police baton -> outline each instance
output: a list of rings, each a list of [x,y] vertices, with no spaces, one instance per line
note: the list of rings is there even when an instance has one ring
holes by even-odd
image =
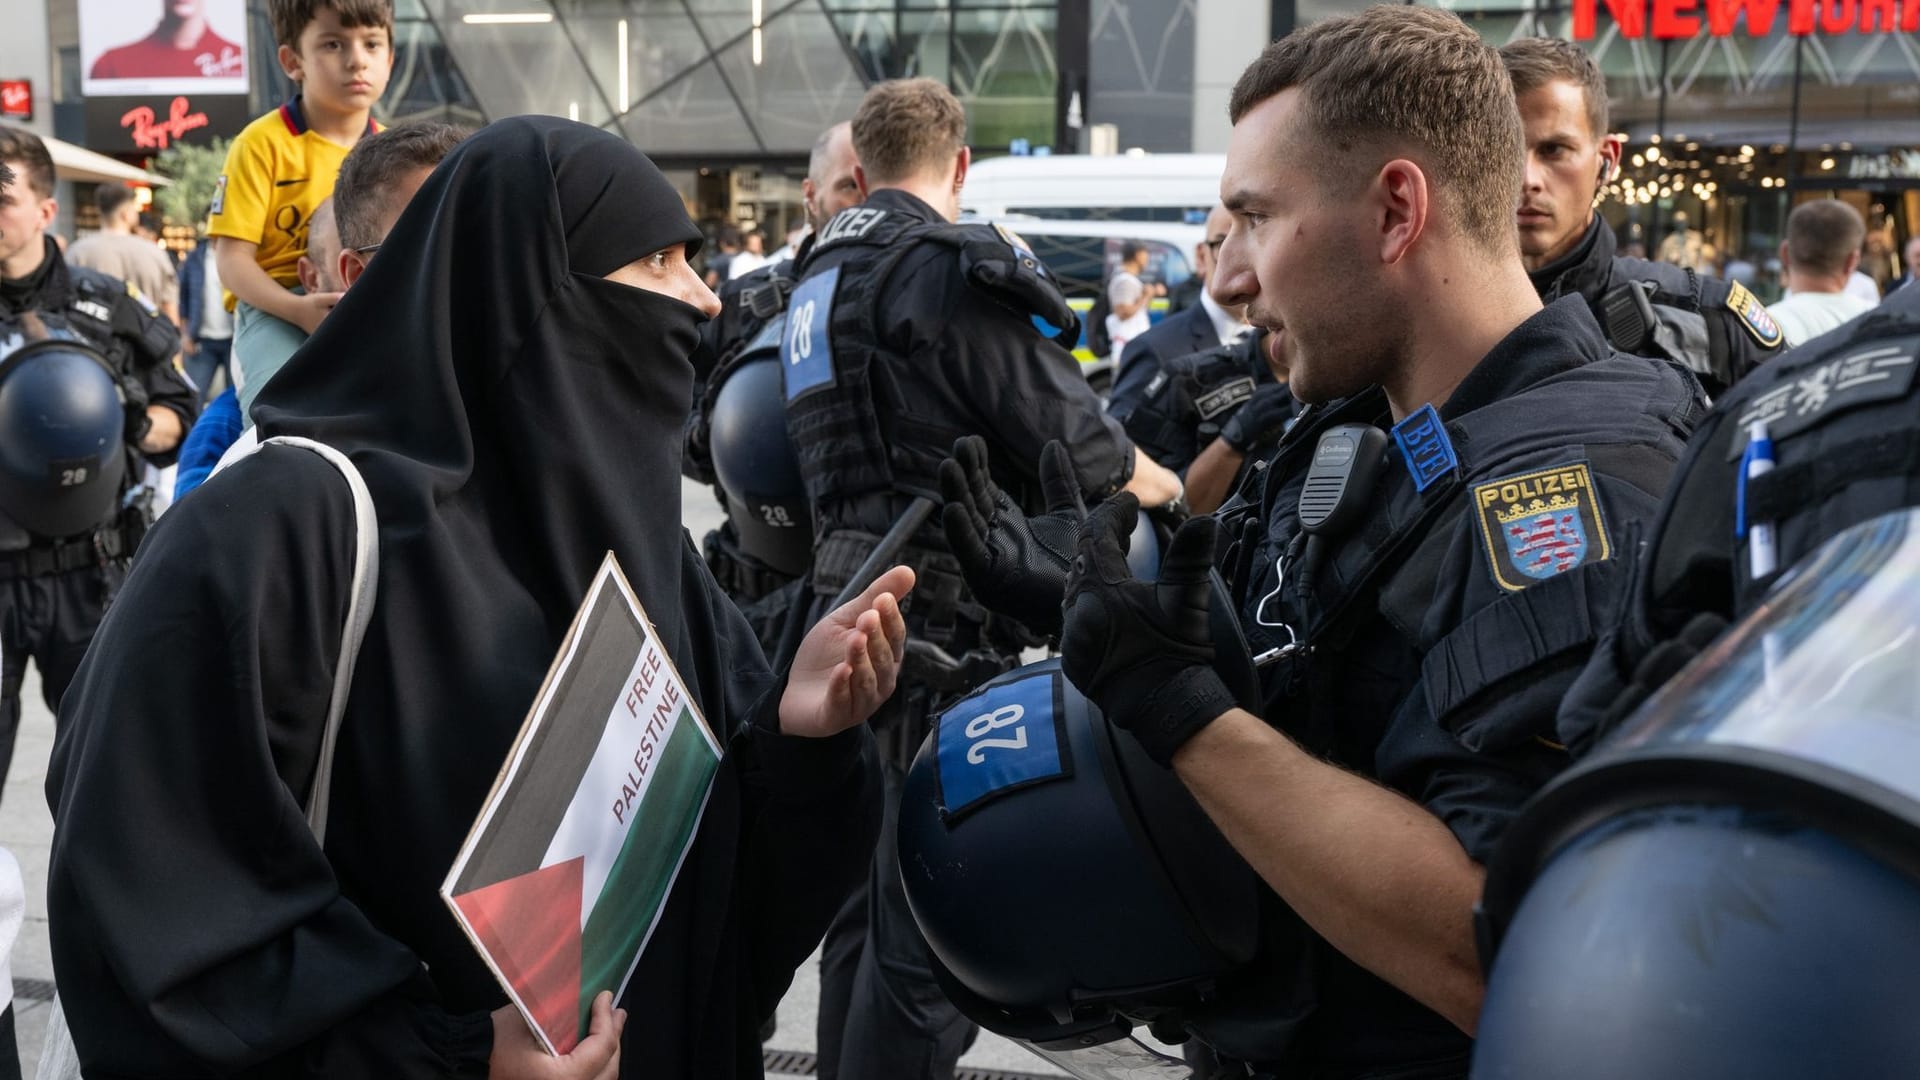
[[[907,545],[913,534],[928,520],[936,506],[935,500],[923,496],[917,498],[882,538],[855,572],[827,610],[836,610],[857,597],[886,569]]]

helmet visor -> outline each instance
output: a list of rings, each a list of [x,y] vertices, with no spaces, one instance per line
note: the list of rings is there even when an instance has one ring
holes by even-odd
[[[1732,628],[1653,697],[1600,751],[1606,756],[1651,751],[1734,747],[1771,752],[1824,765],[1914,801],[1920,796],[1920,652],[1920,511],[1906,510],[1878,518],[1843,532],[1795,567],[1752,614]]]

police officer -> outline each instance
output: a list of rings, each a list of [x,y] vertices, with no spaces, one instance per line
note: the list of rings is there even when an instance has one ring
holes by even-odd
[[[39,667],[45,701],[55,710],[146,526],[145,510],[135,495],[146,463],[168,464],[196,411],[195,393],[175,366],[178,331],[132,288],[104,274],[68,266],[47,230],[57,211],[52,160],[40,138],[18,129],[0,128],[0,162],[14,171],[18,181],[0,192],[0,338],[22,343],[35,323],[34,334],[78,337],[103,356],[116,374],[125,408],[126,476],[121,498],[108,500],[101,518],[85,528],[49,536],[24,524],[35,517],[30,507],[0,505],[0,659],[0,777],[10,759],[21,710],[19,693],[28,657]]]
[[[1617,256],[1614,232],[1593,208],[1598,192],[1618,171],[1622,145],[1610,135],[1606,81],[1593,58],[1573,43],[1548,37],[1512,41],[1499,50],[1511,77],[1525,127],[1528,159],[1517,216],[1523,260],[1543,302],[1578,294],[1588,303],[1612,345],[1619,351],[1671,360],[1691,369],[1714,398],[1780,349],[1783,336],[1758,299],[1741,284],[1711,278],[1675,265]]]
[[[1563,705],[1560,736],[1576,753],[1587,749],[1714,640],[1726,626],[1753,611],[1782,573],[1840,532],[1884,513],[1920,505],[1920,382],[1920,292],[1900,289],[1874,310],[1783,355],[1722,399],[1692,438],[1656,524],[1622,616]]]
[[[1115,498],[1088,517],[1067,587],[1061,643],[1063,669],[1103,713],[1178,776],[1299,924],[1271,921],[1260,961],[1218,987],[1216,1012],[1187,1018],[1223,1076],[1464,1076],[1482,988],[1470,918],[1488,856],[1525,799],[1568,762],[1554,735],[1555,706],[1623,592],[1637,523],[1647,519],[1701,407],[1695,382],[1670,363],[1614,353],[1584,303],[1571,296],[1543,308],[1523,268],[1512,225],[1512,193],[1523,171],[1522,131],[1498,55],[1454,15],[1422,7],[1382,6],[1300,30],[1269,47],[1235,86],[1223,195],[1235,218],[1212,287],[1223,303],[1246,303],[1254,325],[1285,330],[1292,391],[1309,406],[1267,466],[1214,518],[1190,520],[1171,540],[1156,585],[1135,581],[1122,562],[1129,501]],[[1221,677],[1208,579],[1189,570],[1221,540],[1229,592],[1262,673],[1262,712],[1241,708]]]
[[[1913,628],[1912,512],[1920,500],[1920,296],[1902,289],[1870,312],[1771,361],[1720,399],[1690,440],[1653,527],[1619,619],[1563,702],[1558,736],[1581,760],[1528,808],[1489,869],[1481,940],[1494,951],[1475,1076],[1637,1077],[1914,1075],[1920,1040],[1879,1005],[1911,983],[1920,931],[1905,922],[1920,910],[1912,755],[1898,748],[1914,712],[1908,636]],[[1726,903],[1732,894],[1765,895],[1760,919]],[[1699,921],[1674,912],[1706,914],[1708,947],[1700,948]],[[1817,982],[1818,995],[1780,992]],[[1606,740],[1626,722],[1633,737]]]
[[[1191,512],[1212,513],[1238,484],[1245,471],[1268,458],[1300,409],[1287,384],[1287,372],[1279,336],[1257,330],[1238,341],[1169,361],[1146,385],[1142,400],[1121,421],[1129,436],[1158,462],[1182,474]]]
[[[1054,281],[1031,254],[991,227],[952,225],[968,164],[963,109],[943,84],[917,79],[881,83],[868,92],[851,126],[865,204],[839,212],[817,235],[789,304],[782,354],[788,421],[816,521],[813,610],[821,612],[888,535],[912,532],[896,560],[913,566],[918,576],[909,622],[918,641],[880,737],[888,769],[888,809],[867,899],[852,903],[829,932],[823,956],[819,1041],[822,1077],[898,1080],[949,1076],[971,1032],[934,983],[892,867],[894,809],[901,775],[922,738],[934,698],[1008,666],[1025,636],[990,618],[968,590],[931,509],[941,494],[937,470],[960,435],[981,433],[987,447],[982,464],[1023,500],[1035,489],[1041,448],[1051,439],[1065,443],[1079,490],[1096,499],[1127,487],[1149,506],[1170,504],[1180,495],[1178,479],[1140,454],[1102,410],[1066,347],[1078,327]],[[962,678],[942,678],[949,662],[929,648],[970,662]]]
[[[810,515],[786,434],[777,360],[787,302],[795,282],[794,267],[811,249],[813,238],[837,212],[861,202],[849,123],[840,123],[823,132],[814,145],[801,191],[810,231],[791,260],[782,260],[727,282],[720,288],[721,314],[703,325],[696,363],[702,383],[688,421],[683,473],[700,483],[713,484],[727,518],[702,540],[705,559],[726,594],[740,606],[770,652],[777,646],[796,583],[811,557]],[[744,381],[734,386],[734,375],[744,372]]]

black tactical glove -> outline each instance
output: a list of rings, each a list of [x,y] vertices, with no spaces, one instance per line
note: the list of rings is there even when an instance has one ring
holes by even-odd
[[[1239,408],[1222,427],[1220,437],[1234,450],[1245,455],[1255,446],[1276,443],[1285,432],[1289,421],[1295,416],[1296,406],[1287,384],[1267,384],[1260,387]]]
[[[1079,524],[1087,516],[1070,458],[1061,442],[1051,441],[1043,449],[1038,469],[1048,513],[1029,518],[990,478],[985,440],[970,435],[955,442],[953,456],[942,463],[939,478],[945,502],[942,519],[946,537],[976,598],[989,609],[1010,616],[1037,633],[1052,636],[1060,632],[1061,605]]]
[[[1175,533],[1162,560],[1157,581],[1149,583],[1133,579],[1126,562],[1126,543],[1137,521],[1138,503],[1131,494],[1119,494],[1094,510],[1082,528],[1066,598],[1061,646],[1063,672],[1115,725],[1128,730],[1157,762],[1169,767],[1176,750],[1201,729],[1239,704],[1212,667],[1215,656],[1210,630],[1211,570],[1215,541],[1215,520],[1210,517],[1191,518]]]
[[[123,440],[126,444],[137,448],[152,427],[152,421],[147,413],[150,397],[147,387],[138,376],[124,375],[119,378],[122,393],[124,422]]]

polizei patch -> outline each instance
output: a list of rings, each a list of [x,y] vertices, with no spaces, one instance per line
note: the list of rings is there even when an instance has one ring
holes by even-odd
[[[1731,284],[1730,294],[1726,302],[1727,307],[1736,315],[1744,328],[1762,347],[1772,349],[1783,343],[1783,333],[1762,303],[1738,281]]]
[[[1480,524],[1493,577],[1502,588],[1517,592],[1532,583],[1564,573],[1586,563],[1602,561],[1610,557],[1610,545],[1588,463],[1557,466],[1475,485],[1471,495]]]

